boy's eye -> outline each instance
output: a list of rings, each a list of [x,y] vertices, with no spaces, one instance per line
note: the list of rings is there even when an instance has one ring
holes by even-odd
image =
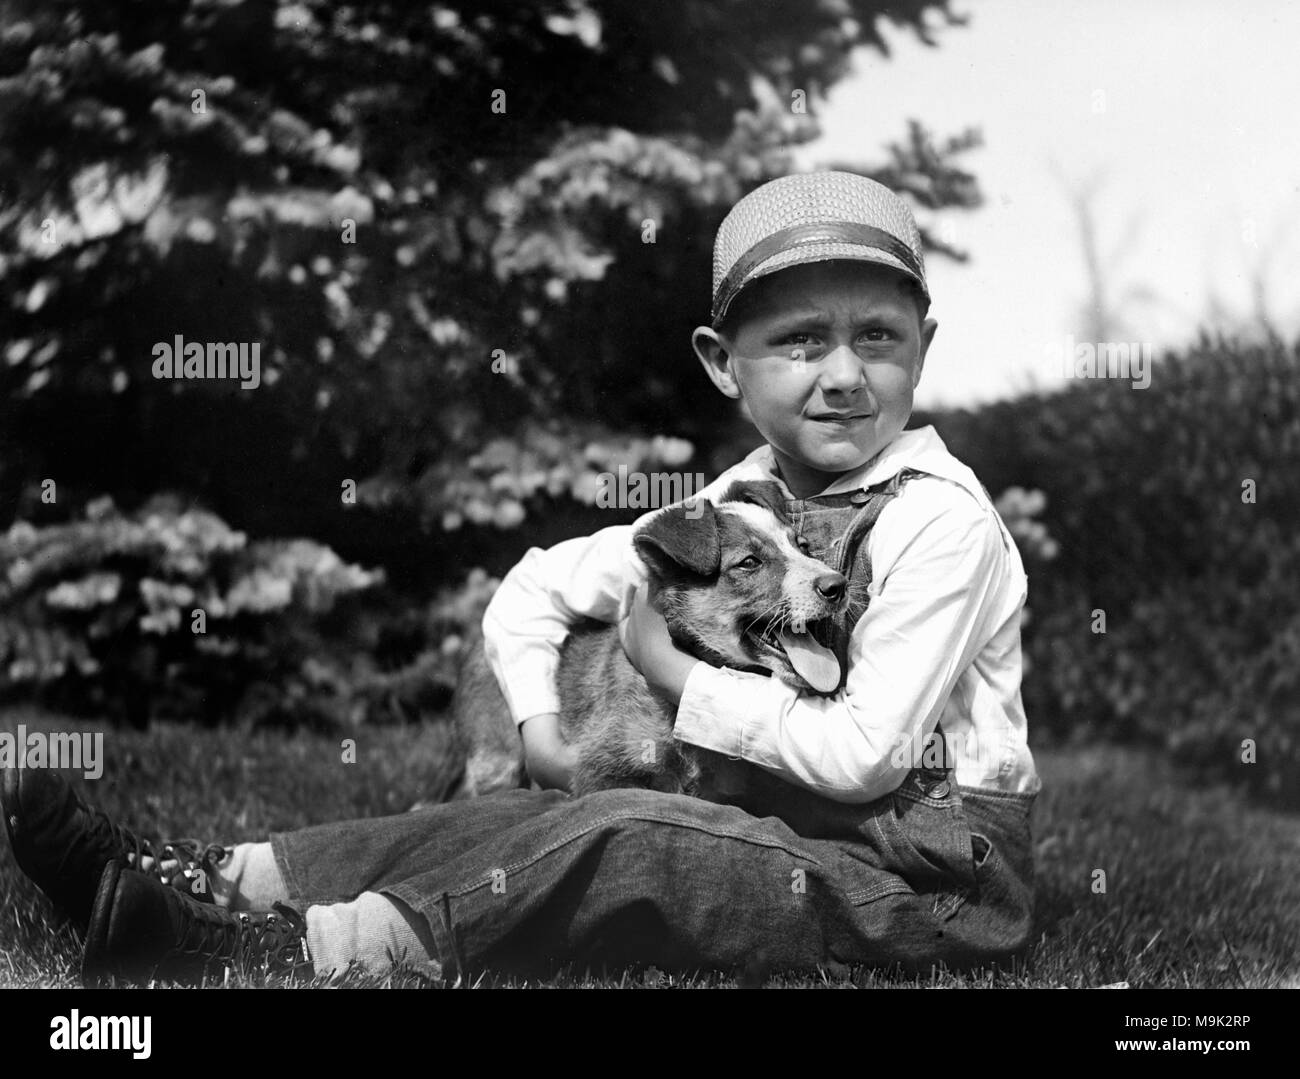
[[[761,560],[752,554],[732,565],[732,569],[755,569],[762,565]]]
[[[891,340],[895,337],[892,331],[882,327],[873,327],[863,332],[862,336],[868,340],[875,342]]]

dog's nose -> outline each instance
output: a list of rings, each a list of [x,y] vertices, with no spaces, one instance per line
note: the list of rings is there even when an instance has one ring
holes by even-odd
[[[828,601],[835,602],[839,601],[844,595],[847,583],[845,576],[837,572],[820,575],[814,580],[814,587],[819,594]]]

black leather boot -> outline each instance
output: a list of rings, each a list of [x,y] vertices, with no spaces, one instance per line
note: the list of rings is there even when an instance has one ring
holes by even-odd
[[[79,929],[84,931],[105,865],[111,861],[139,866],[142,856],[154,858],[153,875],[201,902],[214,902],[206,877],[227,854],[220,844],[201,844],[195,840],[176,840],[159,845],[111,819],[107,814],[84,801],[59,773],[45,769],[0,769],[0,801],[7,835],[19,867]],[[162,865],[173,860],[180,864],[174,874],[164,879]]]
[[[305,947],[306,919],[285,904],[277,904],[271,912],[234,912],[196,901],[148,876],[111,861],[104,869],[94,901],[87,932],[82,974],[86,986],[101,985],[111,978],[142,985],[154,978],[195,985],[207,977],[219,977],[226,966],[244,972],[260,970],[281,973],[298,972],[310,978],[312,970]]]

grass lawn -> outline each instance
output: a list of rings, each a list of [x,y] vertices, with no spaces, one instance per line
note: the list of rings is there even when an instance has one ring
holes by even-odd
[[[1037,753],[1045,788],[1034,814],[1039,863],[1039,943],[1024,970],[960,977],[943,972],[919,980],[888,978],[865,969],[823,978],[775,978],[768,984],[817,986],[1086,987],[1126,982],[1133,987],[1300,987],[1300,816],[1255,808],[1227,788],[1194,785],[1160,758],[1128,749],[1100,747]],[[437,788],[447,757],[446,729],[438,725],[419,729],[368,729],[357,732],[356,764],[342,765],[338,737],[160,727],[147,732],[107,731],[103,779],[85,784],[90,799],[146,834],[237,840],[325,820],[399,812]],[[71,929],[58,926],[48,904],[17,870],[6,842],[0,846],[0,987],[76,986],[79,944]],[[547,985],[727,986],[735,982],[711,973],[672,977],[650,973],[595,977],[575,970]],[[35,712],[0,712],[0,731],[57,725]],[[414,973],[399,972],[389,979],[348,978],[345,985],[398,987],[430,985]],[[1106,894],[1091,891],[1096,868],[1106,870]],[[483,984],[530,984],[485,978]],[[264,984],[256,977],[233,984]]]

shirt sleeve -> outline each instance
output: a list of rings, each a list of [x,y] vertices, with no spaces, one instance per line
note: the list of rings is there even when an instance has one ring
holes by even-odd
[[[486,608],[482,625],[486,655],[517,725],[536,715],[559,712],[559,699],[556,681],[560,646],[573,625],[587,617],[613,624],[625,617],[635,593],[646,578],[646,570],[631,541],[635,529],[658,511],[651,511],[632,525],[612,526],[588,536],[564,541],[548,549],[531,548],[503,580]],[[743,461],[700,490],[696,497],[715,498],[745,470]]]
[[[752,762],[798,785],[843,803],[866,803],[891,791],[901,783],[908,769],[899,766],[900,750],[933,731],[958,679],[1007,616],[1008,584],[1015,574],[995,512],[952,488],[903,504],[919,480],[883,512],[870,540],[876,575],[868,608],[854,629],[849,648],[850,667],[843,691],[831,698],[802,693],[772,677],[697,664],[691,673],[679,706],[675,733],[678,740]]]

